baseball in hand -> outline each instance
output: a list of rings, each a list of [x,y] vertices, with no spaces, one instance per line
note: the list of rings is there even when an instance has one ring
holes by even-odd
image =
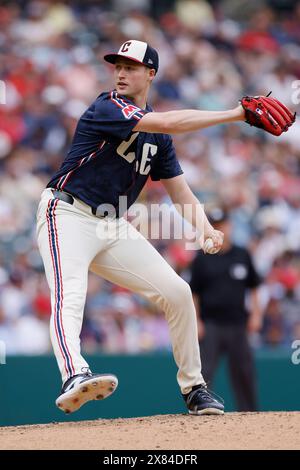
[[[214,247],[214,243],[212,239],[213,238],[207,238],[204,243],[203,248],[204,253],[210,254],[214,254],[218,252],[220,249],[220,247]]]

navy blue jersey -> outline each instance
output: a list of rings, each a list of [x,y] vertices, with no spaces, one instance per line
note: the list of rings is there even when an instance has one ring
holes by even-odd
[[[145,110],[139,108],[131,101],[114,91],[101,93],[79,119],[71,147],[61,167],[52,178],[47,186],[68,192],[94,208],[102,204],[110,204],[115,207],[118,214],[119,196],[127,196],[127,208],[137,199],[150,174],[151,180],[157,180],[174,177],[183,173],[176,156],[175,150],[170,136],[166,134],[161,134],[138,132],[133,132],[133,129],[144,114],[153,111],[148,105]]]

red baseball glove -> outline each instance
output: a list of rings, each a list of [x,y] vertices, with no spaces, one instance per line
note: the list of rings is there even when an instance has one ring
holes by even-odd
[[[291,112],[286,106],[276,99],[272,98],[268,96],[258,96],[254,97],[248,96],[244,96],[240,101],[241,104],[245,111],[246,122],[252,126],[264,129],[266,131],[274,135],[278,136],[287,131],[290,126],[295,122],[296,114]]]

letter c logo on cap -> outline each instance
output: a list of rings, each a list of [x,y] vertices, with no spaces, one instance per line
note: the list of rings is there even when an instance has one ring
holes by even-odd
[[[125,53],[128,52],[129,48],[131,44],[130,40],[129,42],[125,42],[122,47],[121,52]]]

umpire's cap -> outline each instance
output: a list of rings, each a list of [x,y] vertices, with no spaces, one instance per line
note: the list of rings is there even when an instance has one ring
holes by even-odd
[[[141,41],[135,40],[128,40],[122,44],[118,52],[119,53],[114,53],[108,54],[104,56],[104,60],[110,63],[115,64],[117,57],[124,57],[144,65],[152,69],[155,69],[156,73],[158,71],[159,63],[159,59],[157,51],[146,43]]]
[[[207,217],[209,221],[212,225],[219,223],[221,223],[226,221],[230,218],[229,217],[228,211],[221,207],[214,207],[207,213]]]

